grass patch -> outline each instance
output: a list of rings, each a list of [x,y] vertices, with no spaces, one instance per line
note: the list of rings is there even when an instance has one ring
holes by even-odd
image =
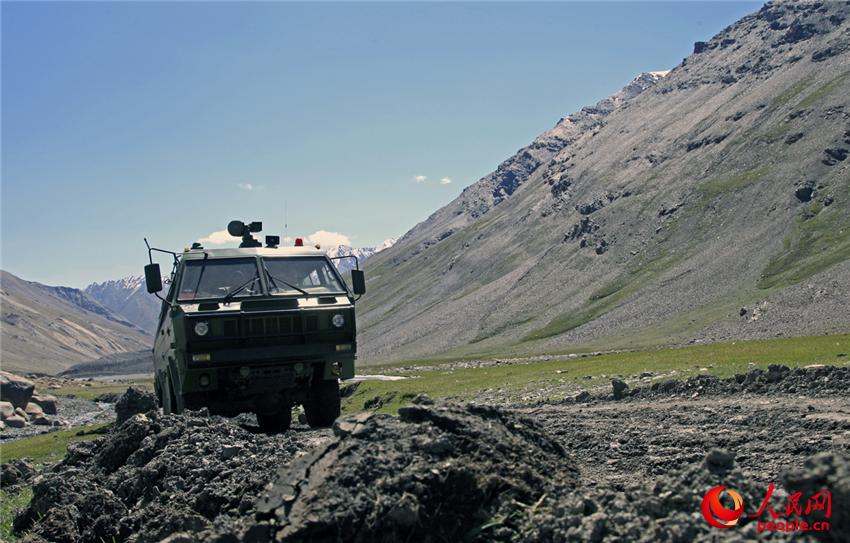
[[[650,259],[635,269],[618,277],[612,282],[593,292],[585,305],[575,310],[570,311],[556,317],[543,327],[528,333],[520,342],[526,342],[542,339],[559,335],[583,325],[606,313],[618,303],[624,300],[639,289],[646,282],[659,273],[667,269],[683,256],[678,257],[662,254],[661,256]]]
[[[754,367],[765,368],[770,364],[782,364],[793,367],[817,363],[828,364],[843,364],[847,357],[837,357],[838,354],[850,352],[850,334],[831,336],[817,336],[734,342],[610,354],[571,359],[467,369],[440,368],[406,375],[409,379],[394,381],[363,381],[354,393],[343,401],[343,411],[350,413],[366,409],[365,404],[371,400],[377,412],[394,413],[418,394],[426,394],[435,398],[469,399],[484,391],[498,389],[509,394],[555,385],[563,386],[570,391],[606,383],[612,375],[635,376],[645,371],[660,373],[677,370],[677,378],[698,374],[701,367],[709,368],[708,373],[720,377],[727,377],[748,371]],[[392,366],[386,366],[383,372],[393,374]],[[374,405],[374,398],[381,398],[381,406]]]
[[[787,89],[782,93],[774,98],[771,103],[769,109],[772,111],[786,104],[806,89],[811,83],[809,80],[804,80],[798,82]]]
[[[51,390],[50,393],[57,396],[74,397],[86,399],[94,399],[103,394],[112,393],[122,394],[131,386],[140,390],[153,391],[153,377],[146,379],[141,379],[130,382],[125,381],[121,383],[92,381],[85,383],[90,383],[90,386],[77,385],[65,386],[59,389]]]
[[[5,462],[17,458],[28,457],[37,463],[51,463],[60,461],[64,456],[70,443],[90,440],[100,436],[94,432],[106,427],[108,423],[100,423],[66,430],[51,432],[0,444],[0,461]]]
[[[25,508],[30,502],[33,495],[31,487],[25,487],[14,494],[0,489],[0,541],[9,542],[15,541],[18,539],[12,530],[13,521],[18,512]]]
[[[826,83],[804,98],[798,105],[799,108],[804,109],[812,106],[834,91],[843,88],[843,84],[845,79],[850,76],[850,72],[845,72]]]
[[[722,195],[738,191],[750,185],[768,173],[769,168],[765,166],[747,170],[734,175],[713,179],[698,185],[697,190],[703,195],[704,199],[710,199]]]
[[[829,207],[818,211],[816,215],[808,220],[799,219],[785,239],[783,250],[771,259],[764,270],[757,286],[762,289],[794,284],[824,270],[829,267],[850,258],[850,219],[845,210]]]

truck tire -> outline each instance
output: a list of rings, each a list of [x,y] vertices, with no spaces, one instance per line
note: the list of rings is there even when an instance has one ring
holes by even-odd
[[[313,428],[322,427],[330,427],[339,416],[341,410],[339,388],[339,382],[336,378],[332,380],[320,380],[312,384],[307,400],[303,404],[305,413],[305,417],[309,426]]]
[[[256,416],[260,427],[263,431],[272,432],[284,432],[290,429],[292,417],[292,410],[290,406],[286,406],[279,412],[271,414],[263,414],[257,413]]]

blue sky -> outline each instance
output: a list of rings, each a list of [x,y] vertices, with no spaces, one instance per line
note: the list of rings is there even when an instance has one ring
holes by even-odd
[[[142,236],[158,246],[179,249],[224,227],[230,219],[263,220],[266,233],[282,233],[286,208],[291,236],[323,231],[340,233],[358,247],[403,234],[565,115],[615,92],[641,71],[670,69],[691,52],[694,41],[703,40],[760,6],[756,3],[343,3],[2,3],[2,267],[29,280],[75,286],[141,272],[146,259]]]

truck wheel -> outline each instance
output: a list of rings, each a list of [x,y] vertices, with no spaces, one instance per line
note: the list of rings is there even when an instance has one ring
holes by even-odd
[[[265,431],[272,432],[285,432],[291,427],[292,411],[291,406],[286,406],[279,412],[271,414],[263,414],[257,413],[256,415],[260,428]]]
[[[339,382],[336,378],[332,380],[322,380],[317,382],[312,385],[307,399],[303,404],[305,413],[305,417],[309,426],[314,428],[331,426],[337,417],[339,417],[341,411],[339,389]]]

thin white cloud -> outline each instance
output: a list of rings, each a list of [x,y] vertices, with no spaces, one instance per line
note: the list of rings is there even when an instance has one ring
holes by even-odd
[[[232,237],[226,230],[219,230],[211,233],[206,237],[197,240],[203,244],[216,245],[220,245],[228,243],[233,241],[237,238]]]
[[[261,190],[264,188],[263,185],[255,185],[251,183],[237,183],[237,187],[243,190],[250,191]]]
[[[448,177],[444,177],[440,179],[440,184],[443,185],[447,185],[451,183],[452,183],[452,179]]]
[[[349,237],[341,233],[319,230],[306,237],[306,240],[312,245],[318,244],[322,247],[331,247],[341,245],[351,246],[351,242]]]
[[[427,180],[427,176],[423,175],[417,175],[414,177],[414,181],[417,183],[421,183],[426,181]]]

